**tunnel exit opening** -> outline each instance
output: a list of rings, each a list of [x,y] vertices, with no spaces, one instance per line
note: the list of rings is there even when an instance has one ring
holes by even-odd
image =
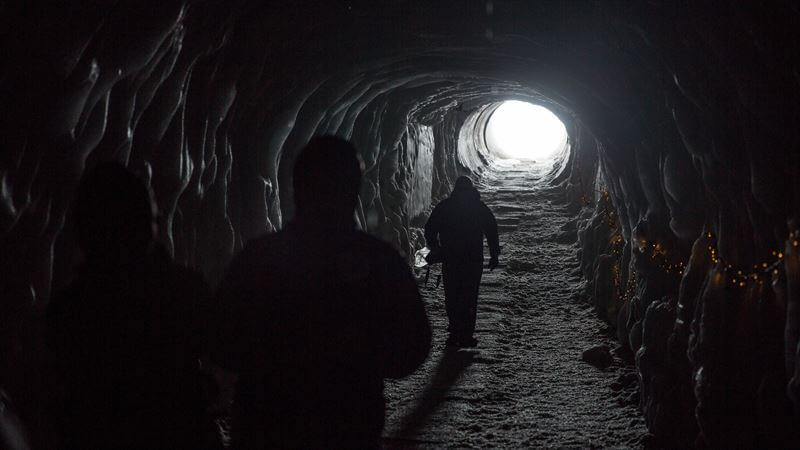
[[[515,100],[508,100],[499,105],[490,116],[485,127],[485,144],[491,155],[504,159],[537,162],[546,162],[553,159],[562,152],[567,143],[567,132],[564,124],[547,108],[527,102]]]
[[[567,167],[570,158],[573,126],[567,126],[564,116],[569,120],[569,113],[555,103],[539,96],[517,96],[488,102],[472,111],[461,124],[458,134],[457,152],[459,162],[469,173],[486,175],[511,170],[534,170],[538,175],[538,180],[545,183],[558,178]],[[557,109],[550,109],[551,103]]]

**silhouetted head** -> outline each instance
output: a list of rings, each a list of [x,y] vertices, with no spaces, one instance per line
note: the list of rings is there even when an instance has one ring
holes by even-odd
[[[355,147],[346,140],[333,136],[313,137],[297,158],[294,170],[294,200],[298,217],[312,217],[323,219],[352,220],[361,183],[361,164]]]
[[[74,209],[78,240],[80,245],[90,263],[105,263],[114,264],[133,259],[145,254],[155,235],[155,206],[149,191],[145,184],[125,167],[117,163],[104,162],[85,173],[78,188]]]
[[[471,180],[466,176],[461,175],[456,179],[454,187],[454,191],[459,191],[468,189],[473,188],[473,184]]]
[[[456,180],[451,197],[460,200],[479,200],[480,195],[470,179],[465,176],[459,176]]]

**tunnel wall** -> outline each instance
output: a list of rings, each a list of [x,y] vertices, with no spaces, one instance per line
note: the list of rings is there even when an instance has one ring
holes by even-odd
[[[407,216],[412,220],[428,210],[431,204],[431,195],[433,191],[434,153],[434,135],[431,127],[423,126],[410,126],[405,142],[407,151],[412,155],[413,160],[411,172],[412,179],[410,193],[407,203],[408,212]]]
[[[588,299],[616,331],[622,350],[632,354],[639,376],[641,406],[651,431],[673,446],[779,446],[798,441],[794,430],[800,394],[797,222],[800,158],[798,148],[798,59],[790,43],[798,41],[798,7],[792,2],[503,2],[454,5],[447,2],[403,1],[375,7],[372,2],[161,1],[118,1],[0,4],[0,37],[7,52],[0,82],[0,275],[0,384],[23,403],[26,420],[37,436],[46,436],[47,370],[40,323],[52,290],[61,288],[74,276],[77,256],[68,205],[84,168],[105,160],[121,161],[146,179],[156,193],[163,241],[178,262],[200,268],[213,285],[230,259],[249,238],[282,227],[292,216],[291,170],[296,154],[313,134],[336,134],[354,141],[366,166],[357,214],[358,226],[386,239],[406,254],[417,246],[428,191],[433,202],[446,197],[457,175],[481,169],[482,159],[459,134],[476,132],[463,124],[491,104],[508,99],[531,101],[550,108],[568,126],[571,151],[552,179],[577,219],[573,222]]]
[[[474,172],[480,172],[486,167],[488,162],[492,159],[485,144],[484,135],[485,126],[492,111],[497,107],[493,105],[486,105],[471,113],[464,121],[459,131],[457,140],[459,160],[463,166]]]
[[[592,193],[575,188],[570,201],[576,205],[579,192],[584,205],[578,224],[581,266],[590,300],[600,316],[616,329],[622,355],[631,355],[639,374],[639,402],[650,430],[670,447],[780,447],[796,445],[798,400],[797,298],[793,296],[798,254],[797,185],[791,181],[798,171],[797,133],[775,111],[796,111],[798,104],[788,105],[783,93],[798,86],[786,76],[797,61],[783,59],[778,37],[757,24],[742,11],[696,8],[662,39],[687,46],[680,51],[663,55],[670,83],[659,88],[659,103],[644,111],[626,140],[609,139],[591,125],[592,136],[584,136],[600,157],[595,164],[574,160],[573,177],[582,165],[595,167]],[[771,4],[797,20],[797,13]],[[788,64],[780,67],[773,64],[775,57]],[[736,35],[735,44],[724,41]],[[758,20],[766,20],[762,10]]]

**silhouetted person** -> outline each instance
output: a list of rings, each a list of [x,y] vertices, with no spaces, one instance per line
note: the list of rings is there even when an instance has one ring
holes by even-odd
[[[198,448],[202,407],[200,398],[198,361],[202,343],[200,311],[207,288],[200,274],[175,266],[155,240],[154,204],[144,183],[122,166],[114,163],[102,163],[85,175],[79,186],[74,207],[74,216],[79,244],[85,257],[85,264],[76,280],[53,298],[48,310],[48,340],[64,381],[65,395],[61,416],[65,447],[77,449],[132,448]]]
[[[497,268],[500,251],[496,220],[492,212],[480,199],[480,195],[468,177],[462,176],[456,180],[454,189],[449,198],[442,201],[433,210],[425,226],[425,235],[427,246],[431,249],[431,253],[443,261],[443,276],[446,309],[449,323],[448,330],[450,334],[447,341],[448,345],[474,347],[478,342],[473,336],[475,328],[478,292],[483,268],[483,240],[485,236],[489,246],[490,254],[489,270]]]
[[[383,378],[400,378],[413,372],[429,354],[431,335],[428,320],[414,279],[405,261],[388,245],[355,229],[354,212],[362,174],[355,147],[336,137],[313,138],[299,156],[294,169],[294,193],[297,218],[282,231],[250,241],[232,263],[219,289],[219,326],[211,359],[240,375],[235,396],[232,435],[234,448],[377,448],[384,421]]]

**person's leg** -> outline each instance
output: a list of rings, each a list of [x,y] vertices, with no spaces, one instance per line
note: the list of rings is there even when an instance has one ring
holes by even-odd
[[[458,323],[459,319],[458,314],[458,288],[459,280],[458,273],[451,263],[443,262],[442,272],[445,295],[445,302],[446,312],[448,319],[448,327],[447,329],[451,336],[455,336],[458,331]]]
[[[466,313],[465,320],[465,335],[471,338],[475,330],[476,325],[477,303],[481,278],[482,276],[483,267],[482,263],[471,265],[464,287],[464,300]]]
[[[459,272],[459,278],[457,298],[456,314],[458,318],[458,339],[461,341],[469,336],[469,332],[468,328],[469,324],[469,306],[468,297],[469,275],[465,267],[461,266]]]
[[[470,298],[474,281],[474,272],[473,265],[467,261],[456,264],[451,264],[450,271],[453,282],[452,293],[452,299],[453,327],[451,331],[455,341],[461,346],[471,338],[472,330],[470,327],[471,317]]]

